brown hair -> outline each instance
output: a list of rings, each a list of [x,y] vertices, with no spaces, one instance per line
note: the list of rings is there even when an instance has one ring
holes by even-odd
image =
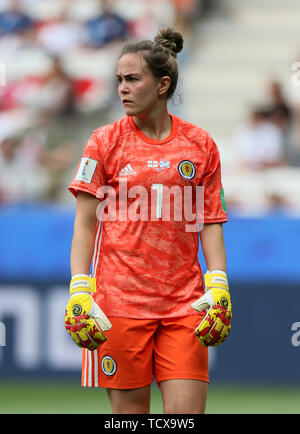
[[[123,46],[119,59],[126,54],[132,54],[141,53],[147,65],[155,78],[161,78],[168,75],[171,79],[170,87],[167,92],[167,99],[171,98],[176,90],[178,79],[178,63],[176,58],[178,53],[182,50],[184,41],[181,33],[177,32],[172,27],[168,27],[164,28],[161,28],[155,37],[153,41],[147,40],[129,42]]]

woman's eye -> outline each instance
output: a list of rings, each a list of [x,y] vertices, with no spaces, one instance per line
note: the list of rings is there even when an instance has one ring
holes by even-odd
[[[131,81],[138,80],[134,77],[129,77],[124,80],[126,81]],[[118,78],[116,79],[118,83],[122,83],[123,80],[120,78]]]

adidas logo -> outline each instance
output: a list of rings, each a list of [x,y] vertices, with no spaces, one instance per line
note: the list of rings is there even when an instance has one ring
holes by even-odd
[[[135,172],[130,164],[127,164],[124,168],[120,170],[119,175],[120,176],[125,176],[134,175],[136,174],[136,170]]]

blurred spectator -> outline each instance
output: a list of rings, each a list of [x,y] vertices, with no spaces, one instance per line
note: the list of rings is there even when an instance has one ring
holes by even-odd
[[[269,83],[270,106],[268,112],[271,121],[279,127],[285,135],[289,130],[290,126],[292,117],[292,111],[284,95],[281,83],[277,81],[273,81]]]
[[[264,110],[253,110],[248,124],[240,127],[237,131],[235,139],[238,154],[238,158],[243,166],[252,169],[260,169],[285,164],[282,142],[282,137],[281,130],[269,120]]]
[[[114,8],[115,12],[127,22],[130,35],[130,38],[139,39],[150,39],[155,36],[159,27],[174,25],[176,16],[175,6],[173,0],[148,0],[144,1],[138,0],[131,0],[129,4],[127,0],[116,0]]]
[[[0,146],[0,202],[5,203],[18,203],[44,200],[47,194],[49,183],[47,171],[44,167],[37,162],[27,160],[22,153],[19,147],[19,138],[11,136],[1,141]]]
[[[25,108],[40,115],[42,110],[46,112],[50,115],[55,116],[68,114],[72,112],[74,102],[72,81],[64,71],[59,58],[53,58],[51,67],[45,74],[36,76],[26,76],[7,84],[0,94],[0,106],[1,110],[21,107]]]
[[[74,99],[72,82],[68,75],[65,73],[60,59],[56,57],[52,62],[52,67],[47,74],[46,74],[38,80],[38,85],[35,91],[29,94],[26,102],[28,106],[34,109],[46,111],[48,114],[56,117],[72,113],[74,106]]]
[[[24,130],[33,127],[37,124],[37,116],[33,116],[28,110],[18,109],[12,109],[0,111],[0,143],[8,137],[13,136],[21,135]]]
[[[290,82],[290,86],[288,90],[288,101],[292,111],[293,116],[292,119],[290,139],[288,154],[288,164],[291,166],[300,167],[300,52],[297,52],[293,61],[293,73],[292,78]]]
[[[286,198],[279,194],[274,193],[267,196],[266,201],[267,202],[266,207],[266,211],[273,214],[275,213],[277,214],[281,214],[285,215],[289,210],[292,210],[292,206]]]
[[[36,41],[36,32],[35,27],[31,27],[26,29],[20,33],[5,35],[0,37],[0,47],[1,59],[5,56],[11,55],[12,56],[17,55],[21,53],[25,55],[30,56],[31,50],[38,50],[42,53],[43,47]]]
[[[22,5],[20,0],[10,0],[9,5],[7,9],[0,13],[0,36],[8,34],[15,34],[20,33],[28,29],[33,26],[33,22],[31,18],[22,10]]]
[[[87,44],[91,46],[96,48],[100,48],[111,42],[122,41],[128,36],[128,25],[126,21],[119,15],[114,12],[113,5],[111,1],[107,0],[102,0],[99,5],[101,9],[100,15],[91,20],[88,20],[86,24],[87,38]]]
[[[64,181],[64,177],[67,171],[73,166],[75,158],[77,157],[76,152],[76,147],[74,143],[66,138],[61,138],[61,140],[57,140],[55,143],[51,142],[52,137],[46,137],[46,145],[48,145],[45,155],[45,164],[47,168],[49,179],[49,186],[46,199],[52,201],[56,201],[59,199]]]
[[[0,202],[7,203],[15,203],[35,201],[57,200],[60,194],[62,184],[64,175],[72,166],[76,157],[76,147],[72,141],[62,134],[62,128],[57,128],[57,124],[53,123],[50,117],[45,117],[41,120],[40,125],[35,125],[35,127],[19,133],[19,135],[10,135],[0,141]]]
[[[176,15],[174,24],[176,28],[177,28],[186,35],[190,36],[192,28],[191,24],[194,22],[195,18],[199,16],[199,13],[202,7],[203,0],[173,0],[175,8],[175,13]]]
[[[293,112],[293,119],[291,129],[291,133],[289,146],[287,160],[288,158],[288,164],[291,166],[300,167],[300,106],[296,108],[295,108]]]
[[[72,51],[83,45],[84,39],[84,28],[82,24],[70,18],[68,4],[66,3],[64,8],[62,8],[59,15],[54,19],[45,21],[38,23],[37,30],[37,40],[51,56],[63,56],[68,51]]]
[[[276,125],[280,129],[282,136],[282,140],[284,156],[287,161],[290,144],[291,137],[291,128],[292,124],[293,114],[292,110],[284,94],[281,83],[275,80],[270,82],[268,91],[269,95],[269,105],[266,111],[269,121]]]

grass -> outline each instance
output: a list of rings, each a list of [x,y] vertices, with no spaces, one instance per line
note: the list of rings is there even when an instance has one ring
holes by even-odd
[[[104,389],[90,389],[82,388],[76,383],[68,381],[36,381],[31,383],[25,382],[2,381],[0,389],[0,414],[102,414],[111,414],[108,398]],[[206,414],[300,414],[300,386],[294,388],[286,386],[275,387],[265,386],[244,386],[224,385],[220,386],[210,385],[209,390]],[[151,413],[162,414],[162,407],[159,389],[155,385],[152,390],[151,407]]]

